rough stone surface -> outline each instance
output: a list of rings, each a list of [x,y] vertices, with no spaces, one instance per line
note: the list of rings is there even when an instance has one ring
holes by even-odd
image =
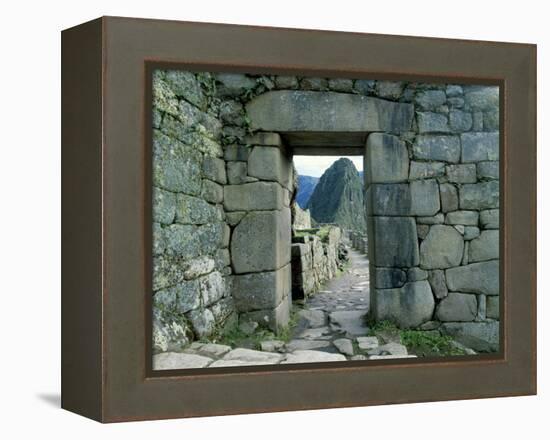
[[[404,345],[394,342],[389,342],[389,343],[372,348],[367,350],[367,353],[371,356],[386,356],[390,355],[395,356],[404,356],[408,355],[407,349]]]
[[[439,299],[445,298],[448,294],[448,289],[446,284],[445,275],[443,270],[429,270],[428,280],[433,292],[434,296]]]
[[[417,266],[419,262],[419,253],[416,226],[413,218],[405,217],[374,217],[375,259],[378,265],[388,267],[410,267]]]
[[[499,297],[497,296],[488,296],[486,300],[486,316],[489,318],[495,319],[499,319],[500,315],[500,310]]]
[[[358,346],[360,350],[370,350],[375,348],[379,346],[379,342],[377,337],[375,336],[367,336],[365,337],[357,337],[356,339]]]
[[[445,164],[442,162],[423,162],[411,161],[410,166],[409,180],[424,179],[432,177],[437,177],[445,175]]]
[[[402,287],[407,280],[407,276],[404,270],[396,268],[375,268],[375,287],[384,289],[385,288],[389,288]]]
[[[439,190],[440,194],[441,204],[441,208],[442,212],[446,213],[448,212],[457,210],[459,205],[458,198],[458,194],[457,190],[455,186],[451,184],[440,184]]]
[[[480,231],[478,227],[474,226],[465,226],[464,231],[464,239],[467,240],[471,240],[479,236],[480,235]]]
[[[259,310],[273,308],[277,307],[280,303],[290,292],[291,281],[290,276],[290,265],[287,265],[276,271],[263,272],[240,275],[234,275],[232,279],[232,294],[238,311],[244,311]]]
[[[291,162],[283,155],[282,150],[277,147],[257,146],[252,149],[248,159],[248,175],[264,180],[276,181],[286,186],[290,185],[289,184]]]
[[[487,231],[482,231],[479,237],[472,240],[469,246],[469,262],[477,262],[495,259],[499,258],[499,230],[485,230]]]
[[[310,363],[319,362],[345,361],[346,357],[341,354],[329,353],[320,351],[310,350],[297,350],[292,353],[287,354],[285,358],[281,363],[282,364]]]
[[[454,323],[444,323],[440,328],[443,333],[451,336],[468,347],[470,347],[477,351],[484,352],[498,351],[499,339],[499,323],[496,321],[488,322],[476,322]]]
[[[418,135],[413,146],[413,156],[418,159],[448,162],[453,163],[457,163],[460,159],[460,141],[457,136],[447,135]]]
[[[341,338],[333,341],[334,346],[339,350],[339,352],[345,355],[352,356],[354,355],[354,351],[352,341],[349,339],[345,338]]]
[[[371,172],[368,177],[372,183],[388,183],[403,182],[407,180],[409,171],[409,158],[407,149],[405,143],[392,135],[381,133],[373,133],[367,137],[367,146],[366,150],[367,160],[371,163],[377,163],[376,167],[372,167]]]
[[[203,173],[206,178],[216,182],[220,184],[226,184],[227,182],[225,163],[225,161],[219,158],[208,156],[204,158],[202,166]]]
[[[490,132],[488,133],[464,133],[461,135],[462,151],[462,162],[466,163],[469,162],[494,161],[499,160],[499,132],[494,133]]]
[[[426,90],[418,93],[415,99],[416,103],[423,109],[428,110],[435,110],[446,102],[447,98],[444,91],[439,90]]]
[[[463,185],[459,190],[460,209],[478,209],[497,208],[499,205],[499,185],[498,181],[489,181],[480,183]]]
[[[227,211],[260,210],[270,210],[281,209],[283,205],[283,189],[279,184],[272,182],[253,182],[240,185],[229,185],[224,187],[224,206]]]
[[[435,225],[431,227],[427,236],[420,246],[420,266],[425,269],[442,269],[460,265],[462,257],[464,245],[462,236],[456,229],[450,226],[442,225]]]
[[[418,267],[413,267],[415,268],[410,268],[407,272],[407,281],[409,282],[420,281],[428,279],[428,272]]]
[[[450,165],[446,167],[446,171],[449,182],[458,183],[474,183],[477,181],[476,172],[476,164],[457,164],[455,165]]]
[[[227,353],[223,358],[223,360],[237,360],[247,362],[263,362],[276,363],[283,359],[283,355],[276,353],[272,353],[242,348],[237,348]]]
[[[450,111],[449,116],[449,122],[451,130],[455,132],[462,132],[470,130],[472,126],[473,122],[472,116],[470,113],[457,110],[453,110],[455,111]]]
[[[475,319],[477,312],[477,304],[476,295],[450,292],[447,297],[442,300],[437,306],[435,314],[436,318],[441,321],[472,321]]]
[[[440,207],[439,187],[436,180],[432,179],[427,180],[415,181],[410,183],[411,201],[411,214],[421,216],[430,216],[435,214],[439,211]]]
[[[261,349],[262,351],[273,352],[280,352],[284,350],[285,343],[283,341],[277,340],[269,340],[267,341],[263,341],[260,343]]]
[[[400,328],[416,327],[431,319],[434,309],[435,303],[429,283],[426,281],[419,281],[405,284],[402,288],[394,289],[379,289],[376,293],[377,298],[373,307],[373,311],[374,315],[377,320],[390,320],[396,322]]]
[[[445,223],[452,225],[477,226],[478,225],[479,215],[478,211],[456,211],[450,212],[446,215]]]
[[[362,310],[353,311],[335,311],[329,314],[329,318],[332,328],[350,337],[364,335],[369,331],[365,324],[366,311]]]
[[[331,342],[326,340],[314,340],[298,339],[294,339],[286,344],[286,349],[291,352],[298,350],[317,350],[329,347],[331,346]]]
[[[367,195],[371,196],[371,207],[373,215],[398,215],[405,216],[411,214],[411,190],[409,184],[373,184],[367,191]]]
[[[486,162],[481,162],[477,163],[477,175],[478,179],[499,179],[499,161],[488,161]]]
[[[453,291],[474,293],[490,295],[499,295],[499,261],[489,261],[487,262],[474,263],[463,266],[447,269],[445,274],[449,289]]]
[[[291,240],[290,209],[286,208],[281,211],[249,212],[240,222],[233,231],[231,242],[231,256],[233,268],[237,274],[244,273],[266,271],[279,269],[290,262],[290,244]]]
[[[420,133],[432,132],[436,132],[445,133],[450,131],[449,122],[446,115],[438,113],[430,112],[418,112],[417,115],[418,129]]]
[[[268,131],[297,132],[311,131],[356,132],[382,131],[395,132],[404,132],[410,129],[413,116],[413,106],[409,104],[403,104],[357,95],[331,92],[291,91],[272,91],[261,95],[254,99],[245,106],[253,129]]]
[[[481,226],[485,229],[499,229],[499,209],[491,209],[487,210],[481,211],[480,216],[480,222]]]
[[[203,224],[215,222],[221,220],[219,217],[219,212],[216,207],[208,203],[203,198],[194,197],[183,194],[177,194],[175,209],[175,222],[183,224]]]
[[[213,361],[210,357],[193,354],[183,353],[166,352],[153,355],[153,370],[173,370],[178,369],[201,368],[205,367]]]
[[[464,86],[464,95],[466,104],[471,108],[475,110],[491,110],[498,107],[499,103],[499,86],[482,86],[472,85],[470,86]]]

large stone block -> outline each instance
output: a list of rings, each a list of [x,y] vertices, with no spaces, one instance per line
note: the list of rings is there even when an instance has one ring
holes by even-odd
[[[489,210],[485,210],[480,212],[480,220],[481,226],[485,229],[499,229],[499,209],[491,209]]]
[[[153,132],[153,184],[158,187],[174,192],[181,192],[193,195],[199,195],[201,188],[201,163],[202,157],[200,153],[192,148],[155,130]]]
[[[475,293],[489,295],[499,295],[499,260],[490,261],[470,264],[463,266],[447,269],[445,272],[448,288],[453,291]]]
[[[448,212],[457,210],[459,205],[458,202],[458,194],[457,190],[455,186],[447,183],[448,184],[440,184],[440,189],[441,208],[442,212],[446,213]]]
[[[290,209],[286,208],[280,211],[249,212],[240,222],[233,231],[231,243],[231,255],[233,268],[236,274],[254,272],[277,270],[290,262],[291,226]]]
[[[371,196],[370,205],[373,215],[386,215],[390,216],[397,215],[405,216],[411,214],[411,193],[409,184],[373,184],[367,191]]]
[[[447,98],[445,92],[441,90],[428,90],[417,93],[415,100],[417,105],[426,110],[434,110],[446,103]]]
[[[272,210],[281,209],[283,206],[283,189],[278,183],[272,182],[253,182],[240,185],[228,185],[224,187],[224,208],[228,211]]]
[[[476,164],[454,164],[447,166],[446,171],[449,182],[458,183],[476,183],[477,179],[476,172]]]
[[[477,302],[476,295],[452,292],[439,303],[436,309],[435,317],[441,321],[472,321],[476,318],[477,312]]]
[[[409,180],[423,179],[443,176],[445,173],[445,164],[441,162],[423,162],[411,161],[410,166]]]
[[[405,272],[401,269],[395,268],[375,268],[375,287],[380,289],[395,288],[402,287],[407,280],[407,276]]]
[[[453,323],[445,323],[440,327],[440,331],[445,334],[449,335],[459,342],[477,351],[484,352],[491,352],[498,351],[499,347],[499,321],[493,321],[491,322],[475,322]]]
[[[450,127],[453,131],[458,132],[470,131],[473,122],[471,113],[458,110],[454,110],[449,113],[449,119]]]
[[[457,163],[460,159],[460,141],[458,136],[448,135],[418,135],[413,146],[413,156],[418,159]]]
[[[487,296],[486,309],[486,315],[488,318],[495,319],[499,319],[500,315],[500,304],[499,297],[497,296],[489,296],[488,298]]]
[[[209,306],[220,300],[227,293],[225,281],[220,272],[214,271],[209,274],[204,276],[197,279],[202,300],[202,306]]]
[[[432,289],[432,291],[436,298],[440,299],[444,298],[448,295],[448,291],[446,283],[444,271],[442,270],[429,270],[428,280]]]
[[[449,212],[446,216],[445,223],[452,225],[478,226],[479,213],[476,211],[455,211],[453,212]]]
[[[464,86],[464,95],[466,104],[473,110],[482,110],[482,111],[498,109],[499,103],[499,86],[483,86],[473,85],[471,86]]]
[[[248,175],[263,180],[277,181],[287,188],[291,185],[290,178],[291,174],[290,170],[292,165],[291,159],[287,158],[283,151],[279,147],[255,146],[250,153],[248,160]]]
[[[409,159],[407,147],[403,141],[399,140],[396,136],[380,133],[373,133],[367,137],[366,154],[366,162],[369,172],[366,174],[371,183],[387,183],[404,182],[408,180],[409,166]]]
[[[387,101],[358,95],[343,93],[281,90],[268,92],[256,97],[245,106],[253,129],[268,131],[291,132],[324,132],[328,131],[337,132],[370,132],[375,131],[402,132],[410,130],[414,114],[412,105]]]
[[[416,226],[414,219],[410,217],[373,217],[374,247],[374,260],[371,262],[377,266],[388,267],[410,267],[417,266],[419,262],[419,253]]]
[[[239,316],[239,322],[257,322],[260,327],[269,329],[273,331],[278,331],[288,325],[290,318],[291,300],[290,295],[287,295],[277,307],[273,309],[268,309],[246,312],[241,313]]]
[[[163,224],[170,224],[174,221],[176,210],[176,196],[174,193],[154,187],[153,190],[153,221]]]
[[[498,181],[489,181],[480,183],[463,185],[459,190],[460,209],[469,209],[480,210],[478,209],[499,208],[499,185]]]
[[[499,132],[474,132],[472,133],[464,133],[461,135],[462,151],[462,162],[498,161],[499,159]]]
[[[263,272],[232,276],[232,294],[236,307],[239,312],[246,312],[254,310],[273,309],[277,307],[285,297],[289,294],[291,285],[291,276],[290,266],[289,264],[276,271]]]
[[[480,179],[499,179],[499,161],[488,161],[486,162],[481,162],[477,164],[477,177]]]
[[[445,133],[450,131],[449,126],[449,122],[446,115],[438,113],[428,112],[418,112],[417,117],[418,129],[420,133],[432,132],[436,132]]]
[[[386,320],[394,321],[401,328],[405,328],[416,327],[427,321],[431,320],[434,309],[435,301],[428,281],[419,281],[417,282],[407,283],[403,287],[395,289],[376,289],[374,293],[376,297],[373,310],[374,316],[377,321]]]
[[[192,72],[181,70],[168,70],[165,75],[165,80],[175,94],[179,97],[181,97],[200,108],[204,110],[206,105],[206,98],[203,93],[199,82]]]
[[[411,214],[418,216],[434,216],[440,209],[440,204],[439,187],[436,180],[432,179],[428,180],[424,180],[414,181],[410,183],[411,203]]]
[[[227,184],[226,169],[226,165],[224,160],[216,157],[206,156],[203,161],[202,167],[204,176],[207,178],[220,184]]]
[[[486,230],[481,232],[480,236],[471,241],[469,247],[469,262],[477,262],[490,260],[499,258],[499,230]]]
[[[219,213],[216,207],[208,203],[203,199],[182,194],[177,194],[176,203],[176,213],[175,222],[183,224],[204,224],[219,221]]]
[[[457,266],[460,264],[463,255],[464,247],[464,242],[462,236],[454,227],[445,225],[435,225],[431,227],[427,236],[420,245],[420,267],[427,269],[442,269]]]

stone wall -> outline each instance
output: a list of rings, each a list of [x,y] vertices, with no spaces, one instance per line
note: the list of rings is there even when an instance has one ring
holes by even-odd
[[[368,240],[373,296],[372,312],[376,319],[394,318],[402,327],[435,326],[434,319],[444,323],[441,328],[456,335],[495,342],[498,332],[498,89],[487,87],[421,84],[366,80],[306,78],[292,76],[194,73],[174,70],[154,72],[153,142],[153,261],[154,350],[179,350],[188,340],[208,337],[239,319],[275,329],[285,326],[289,319],[291,280],[291,207],[295,185],[291,152],[281,138],[317,142],[337,148],[344,132],[350,145],[365,145],[365,179],[369,221]]]
[[[494,350],[498,347],[499,291],[499,141],[498,87],[408,84],[396,100],[409,93],[415,110],[415,119],[410,132],[396,134],[378,133],[369,134],[365,159],[367,192],[370,221],[369,238],[372,286],[375,290],[370,303],[375,320],[391,319],[403,327],[437,328],[480,351]]]
[[[306,298],[323,287],[324,283],[335,276],[344,263],[342,254],[340,251],[342,244],[342,232],[340,228],[335,226],[326,226],[321,229],[315,229],[304,231],[297,231],[298,235],[293,237],[293,243],[291,248],[292,260],[292,299],[299,299]]]
[[[226,217],[223,207],[223,187],[227,182],[224,152],[220,142],[222,135],[222,125],[213,113],[211,98],[206,94],[209,77],[180,71],[155,72],[153,78],[153,307],[153,351],[180,350],[191,340],[209,336],[235,318],[234,305],[229,289],[231,272],[229,249],[230,229],[225,222]]]

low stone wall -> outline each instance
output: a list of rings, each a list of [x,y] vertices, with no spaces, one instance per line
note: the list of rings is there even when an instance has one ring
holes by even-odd
[[[364,254],[368,254],[368,242],[367,235],[363,233],[355,231],[349,231],[349,237],[350,241],[353,248]]]
[[[293,242],[291,250],[292,256],[292,299],[300,299],[305,298],[319,290],[326,281],[334,277],[343,263],[340,248],[342,244],[342,233],[341,229],[335,226],[327,226],[321,229],[305,230],[308,232],[298,231],[301,235],[293,237]]]
[[[312,229],[310,210],[309,209],[303,210],[297,203],[293,203],[291,209],[292,207],[292,227],[293,231],[296,231],[306,229]]]

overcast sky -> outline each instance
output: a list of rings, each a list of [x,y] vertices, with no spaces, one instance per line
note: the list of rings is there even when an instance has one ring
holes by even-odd
[[[311,176],[320,177],[326,169],[330,167],[330,165],[340,158],[345,157],[351,160],[359,172],[363,170],[363,156],[294,156],[293,161],[298,172],[298,174]]]

